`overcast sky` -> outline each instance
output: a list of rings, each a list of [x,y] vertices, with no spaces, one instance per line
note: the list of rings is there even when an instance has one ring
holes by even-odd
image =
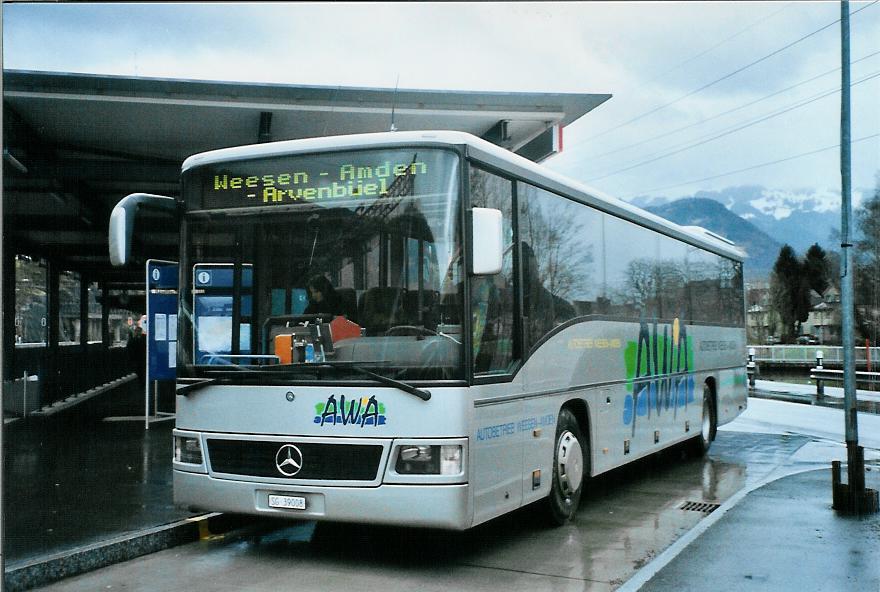
[[[625,200],[640,195],[679,197],[732,186],[758,184],[777,192],[834,196],[840,189],[837,148],[732,175],[725,174],[833,146],[839,142],[840,47],[839,2],[812,2],[592,3],[295,4],[3,4],[3,68],[196,79],[344,86],[394,87],[399,75],[400,88],[508,91],[611,93],[613,98],[566,129],[564,153],[547,161],[547,165]],[[852,2],[852,58],[852,82],[868,79],[853,87],[853,140],[876,136],[853,144],[855,189],[873,189],[880,162],[880,58],[880,42],[880,4]],[[807,104],[695,147],[690,146],[802,103]],[[715,84],[709,84],[759,60],[763,60]],[[662,106],[657,112],[620,125]]]

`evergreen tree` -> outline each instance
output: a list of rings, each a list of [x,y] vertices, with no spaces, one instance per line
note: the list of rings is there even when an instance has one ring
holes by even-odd
[[[818,243],[814,243],[806,252],[805,259],[803,264],[805,277],[809,287],[820,295],[824,294],[831,284],[830,277],[830,266],[825,251]]]
[[[800,324],[807,320],[810,310],[809,289],[804,266],[799,260],[793,248],[786,243],[781,249],[778,257],[774,265],[771,281],[771,303],[781,322],[781,337],[783,342],[792,343],[800,331]]]

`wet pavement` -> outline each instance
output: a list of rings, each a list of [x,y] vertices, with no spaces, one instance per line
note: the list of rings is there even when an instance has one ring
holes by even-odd
[[[738,580],[768,584],[750,589],[793,589],[769,577],[773,562],[794,567],[811,548],[788,540],[808,541],[806,526],[816,523],[816,541],[833,544],[837,536],[864,542],[865,550],[880,537],[880,530],[842,527],[830,509],[830,459],[846,457],[842,443],[843,420],[841,410],[755,399],[735,423],[722,428],[707,458],[688,458],[679,447],[593,479],[574,522],[562,528],[547,528],[528,507],[463,533],[371,526],[259,521],[225,535],[169,549],[64,580],[43,588],[47,590],[118,589],[152,591],[190,589],[272,591],[300,587],[316,590],[527,590],[637,590],[707,589],[718,558],[705,550],[723,551],[730,590]],[[7,544],[8,568],[49,553],[168,523],[186,515],[171,506],[170,422],[154,424],[146,434],[139,422],[104,422],[86,415],[65,422],[22,423],[7,441]],[[860,414],[860,429],[875,480],[880,474],[880,416]],[[824,587],[828,590],[860,590],[863,581],[877,589],[871,569],[851,558],[859,570],[854,587]],[[715,513],[687,509],[687,501],[721,506]],[[822,467],[814,481],[786,475]],[[799,553],[776,553],[788,544]],[[774,530],[761,536],[766,524]],[[801,517],[798,507],[811,509]],[[861,546],[851,547],[854,558]]]
[[[181,519],[192,514],[173,508],[171,497],[171,422],[154,423],[146,433],[142,421],[103,421],[93,406],[88,412],[71,412],[59,417],[14,422],[6,427],[4,444],[5,558],[8,570],[27,562],[121,535]],[[114,412],[124,415],[142,413],[142,387],[134,382],[117,389],[109,396],[115,397]]]
[[[543,525],[531,507],[523,509],[463,533],[341,524],[279,522],[256,532],[241,531],[223,538],[181,546],[56,583],[44,590],[79,590],[118,589],[150,591],[188,589],[273,591],[299,584],[313,590],[510,590],[614,590],[707,516],[704,512],[681,509],[687,501],[721,504],[750,482],[760,480],[810,440],[791,436],[721,432],[707,459],[689,458],[678,448],[594,479],[573,524],[554,529]]]
[[[880,514],[859,518],[840,516],[831,509],[830,471],[823,469],[781,478],[752,492],[662,569],[639,590],[646,592],[679,592],[711,590],[718,592],[778,590],[795,590],[799,592],[876,592],[880,587]],[[876,489],[880,484],[880,467],[874,467],[866,476],[866,486]]]

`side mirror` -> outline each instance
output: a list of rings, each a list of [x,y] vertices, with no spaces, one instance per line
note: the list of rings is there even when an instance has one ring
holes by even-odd
[[[477,275],[490,275],[499,273],[502,269],[503,249],[503,222],[502,213],[499,209],[481,208],[473,208],[471,217],[472,255],[472,274]]]
[[[132,238],[135,218],[138,210],[142,207],[177,215],[177,201],[170,197],[139,193],[127,196],[118,202],[111,213],[109,225],[109,253],[111,264],[115,266],[124,266],[130,261]]]

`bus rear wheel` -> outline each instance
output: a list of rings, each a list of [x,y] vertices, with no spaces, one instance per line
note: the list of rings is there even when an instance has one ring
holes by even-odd
[[[697,456],[701,456],[707,453],[716,435],[717,427],[717,419],[715,401],[715,396],[710,384],[706,383],[703,388],[702,412],[699,435],[692,440],[692,450]]]
[[[559,527],[572,519],[579,505],[589,456],[589,449],[576,418],[570,410],[565,408],[560,411],[557,423],[553,464],[553,470],[550,495],[546,501],[546,513],[550,523]]]

